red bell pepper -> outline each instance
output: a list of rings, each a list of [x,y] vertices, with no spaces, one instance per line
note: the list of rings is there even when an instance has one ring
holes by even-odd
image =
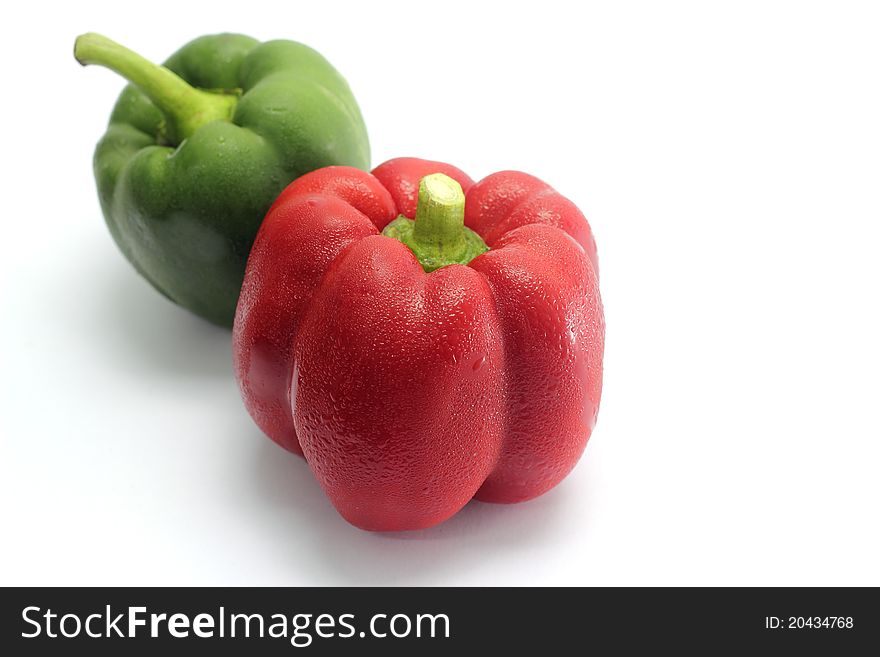
[[[574,205],[536,177],[513,171],[494,173],[476,184],[458,168],[440,163],[405,157],[382,164],[370,174],[350,167],[329,167],[309,173],[290,184],[268,211],[250,255],[234,327],[235,373],[247,408],[260,427],[280,445],[304,457],[338,511],[352,524],[368,530],[423,529],[449,518],[472,498],[492,502],[521,502],[546,492],[566,476],[582,454],[595,422],[601,394],[604,320],[598,285],[595,244],[587,221]]]

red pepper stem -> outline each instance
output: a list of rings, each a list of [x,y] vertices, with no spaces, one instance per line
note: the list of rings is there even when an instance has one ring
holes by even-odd
[[[460,183],[440,172],[423,177],[420,182],[417,208],[414,221],[402,216],[388,224],[383,231],[384,235],[397,240],[409,247],[425,271],[430,272],[450,264],[466,264],[489,249],[478,234],[464,226],[465,197]]]
[[[178,143],[192,135],[199,127],[215,120],[231,120],[238,98],[238,92],[225,93],[210,92],[194,88],[168,68],[154,64],[131,50],[99,34],[87,32],[76,39],[74,50],[75,58],[83,65],[97,64],[115,71],[143,91],[165,116],[166,122],[163,137],[174,143]]]
[[[434,249],[440,252],[448,252],[453,253],[461,250],[464,239],[464,216],[465,196],[459,183],[450,177],[439,172],[422,178],[419,185],[418,201],[413,232],[414,241],[424,249]]]

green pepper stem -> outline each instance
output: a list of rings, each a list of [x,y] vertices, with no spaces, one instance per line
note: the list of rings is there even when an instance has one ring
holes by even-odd
[[[142,90],[165,116],[167,127],[165,136],[171,141],[177,143],[189,137],[201,126],[216,120],[230,120],[238,99],[236,94],[207,92],[193,87],[169,69],[151,62],[125,47],[99,34],[87,32],[75,40],[74,55],[83,66],[95,64],[111,69]]]
[[[393,221],[383,230],[383,234],[404,243],[414,254],[427,273],[450,264],[465,264],[489,249],[478,235],[464,226],[465,196],[459,182],[443,174],[437,173],[423,177],[420,182],[417,207],[414,221],[402,216]]]

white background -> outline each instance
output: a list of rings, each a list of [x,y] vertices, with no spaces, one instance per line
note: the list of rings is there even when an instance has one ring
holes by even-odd
[[[1,584],[279,584],[880,585],[880,419],[880,264],[880,21],[876,4],[843,2],[562,2],[150,2],[148,7],[118,3],[30,3],[4,11],[2,123],[3,131],[0,285],[0,466]],[[375,164],[402,154],[451,161],[477,178],[506,167],[526,170],[550,182],[585,210],[598,240],[607,324],[605,393],[596,431],[578,468],[556,489],[536,501],[507,507],[472,503],[448,523],[428,531],[394,535],[367,534],[344,523],[320,491],[305,464],[262,437],[241,405],[231,373],[229,335],[172,306],[141,280],[117,252],[100,216],[90,160],[122,82],[108,70],[78,67],[71,53],[76,34],[98,30],[158,61],[199,34],[226,31],[304,41],[324,53],[350,81],[369,125]]]

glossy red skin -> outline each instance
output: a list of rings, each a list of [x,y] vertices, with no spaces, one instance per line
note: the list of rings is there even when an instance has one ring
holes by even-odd
[[[347,521],[363,529],[389,531],[426,528],[449,518],[472,498],[493,502],[520,502],[542,494],[562,480],[579,460],[595,423],[601,394],[604,320],[595,265],[595,245],[588,223],[574,205],[537,179],[519,172],[500,172],[476,183],[451,165],[404,157],[378,166],[372,174],[346,167],[330,167],[302,176],[284,191],[267,214],[251,252],[234,327],[235,372],[247,408],[260,427],[276,442],[304,457],[335,506]],[[448,265],[427,275],[406,245],[378,234],[398,213],[414,217],[418,180],[438,171],[457,179],[466,191],[466,224],[483,236],[491,250],[465,265]]]

